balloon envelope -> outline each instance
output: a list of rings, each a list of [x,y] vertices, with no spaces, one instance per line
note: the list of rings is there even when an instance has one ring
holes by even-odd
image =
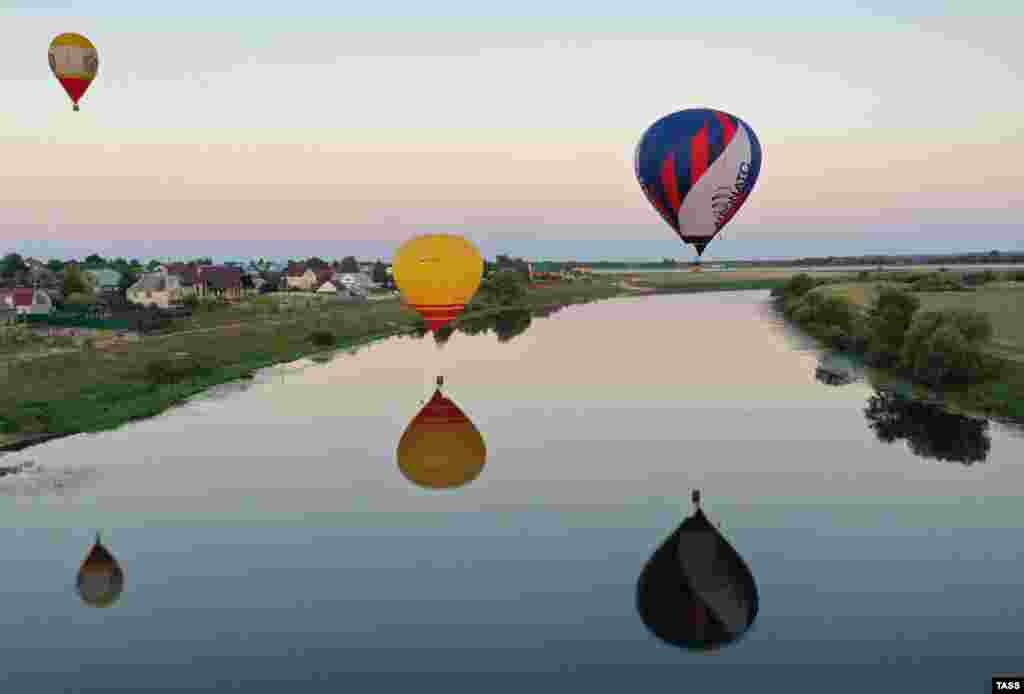
[[[460,314],[479,288],[483,273],[483,259],[476,247],[466,239],[455,235],[433,234],[415,237],[401,246],[393,259],[393,276],[405,303],[413,308],[424,318],[431,330],[436,330],[452,321]]]
[[[637,585],[637,608],[642,620],[651,632],[667,643],[693,651],[711,651],[736,642],[751,626],[757,615],[759,603],[757,588],[753,576],[745,562],[698,508],[657,550],[643,569]]]
[[[397,451],[398,466],[408,480],[419,486],[433,489],[454,488],[467,484],[478,477],[486,462],[486,449],[483,437],[466,415],[437,389],[426,405],[412,420],[401,437]]]
[[[78,111],[78,103],[98,73],[98,53],[94,45],[84,36],[74,33],[63,33],[53,39],[49,48],[48,57],[51,70],[57,78],[72,101],[74,110]]]
[[[98,539],[83,563],[78,574],[76,587],[81,598],[86,604],[95,607],[109,607],[119,598],[124,586],[124,575],[117,561]]]
[[[743,120],[722,111],[702,108],[683,110],[661,118],[647,129],[637,146],[635,154],[635,174],[648,200],[685,243],[693,243],[700,255],[711,240],[732,218],[747,199],[759,175],[761,166],[761,147],[752,129]]]

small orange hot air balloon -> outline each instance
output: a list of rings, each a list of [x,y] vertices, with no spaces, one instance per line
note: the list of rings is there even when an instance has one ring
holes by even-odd
[[[48,56],[50,68],[72,101],[74,111],[80,111],[78,103],[96,76],[98,69],[98,54],[94,45],[84,36],[74,33],[65,33],[57,36],[50,44]]]
[[[124,586],[124,575],[117,561],[101,542],[99,534],[97,533],[95,544],[81,566],[78,574],[76,586],[80,597],[85,604],[94,607],[108,607],[115,603],[120,596]]]
[[[421,487],[432,489],[443,489],[460,487],[476,479],[484,467],[486,460],[486,448],[482,435],[458,406],[440,393],[443,379],[439,377],[436,391],[426,405],[412,420],[401,437],[397,450],[398,468],[408,480]]]
[[[405,303],[416,310],[424,319],[431,330],[435,331],[454,320],[465,308],[480,286],[484,265],[482,256],[473,244],[459,236],[440,234],[417,236],[403,244],[393,258],[393,276]]]

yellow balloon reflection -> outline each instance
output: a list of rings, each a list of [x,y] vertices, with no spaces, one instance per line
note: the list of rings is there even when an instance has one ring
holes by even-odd
[[[486,448],[482,435],[461,409],[441,393],[442,379],[438,377],[438,386],[432,397],[406,428],[398,444],[397,457],[399,469],[407,479],[418,486],[430,489],[448,489],[460,487],[473,481],[479,476],[486,462]]]
[[[97,534],[95,543],[80,568],[77,579],[77,590],[82,601],[87,605],[94,607],[108,607],[114,604],[121,595],[124,585],[124,575],[117,561],[101,542],[99,534]]]

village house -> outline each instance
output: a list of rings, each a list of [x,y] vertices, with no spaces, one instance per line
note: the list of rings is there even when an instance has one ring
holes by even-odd
[[[199,295],[205,298],[219,298],[231,301],[237,301],[241,299],[244,293],[243,282],[243,274],[240,268],[222,265],[223,266],[200,266],[199,271],[198,283],[200,287]]]
[[[0,305],[9,311],[13,310],[16,315],[46,315],[52,313],[54,309],[53,303],[48,293],[40,289],[19,287],[19,288],[0,290]]]
[[[317,283],[318,279],[317,274],[313,269],[308,267],[303,263],[295,263],[288,266],[285,276],[286,288],[304,291],[312,291]]]
[[[200,295],[201,288],[199,285],[199,266],[193,263],[173,263],[158,267],[157,271],[166,275],[175,275],[178,279],[182,298],[189,295]]]
[[[371,287],[377,286],[370,275],[366,273],[361,272],[359,273],[336,273],[332,279],[336,284],[340,284],[349,289],[364,292]]]
[[[85,270],[84,274],[88,276],[94,286],[96,291],[100,293],[115,292],[119,290],[121,279],[121,273],[115,270],[107,268],[93,269]]]
[[[54,289],[60,286],[60,278],[58,274],[48,268],[45,264],[38,260],[31,258],[26,258],[25,263],[28,267],[27,280],[27,284],[37,288],[46,289]]]
[[[145,274],[135,283],[126,290],[126,297],[129,302],[145,306],[157,306],[163,308],[169,308],[171,304],[177,303],[182,299],[181,285],[178,276],[157,271],[159,272]]]

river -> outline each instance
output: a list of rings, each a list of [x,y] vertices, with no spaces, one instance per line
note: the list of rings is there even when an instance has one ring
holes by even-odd
[[[8,692],[200,691],[238,687],[247,692],[403,691],[430,688],[462,692],[567,689],[609,693],[640,685],[688,692],[743,691],[819,692],[901,691],[982,692],[993,673],[1022,670],[1024,436],[1016,429],[880,401],[863,379],[837,387],[815,379],[820,354],[772,313],[766,291],[623,298],[564,309],[504,343],[491,334],[456,334],[441,348],[430,339],[394,338],[321,363],[306,360],[261,371],[252,381],[226,386],[157,417],[108,432],[60,439],[0,458],[4,466],[34,465],[0,478],[0,530],[4,537],[3,681]],[[759,613],[745,637],[713,654],[699,654],[661,642],[636,612],[637,578],[654,551],[692,511],[690,492],[701,489],[703,509],[749,566],[760,597]],[[396,444],[442,373],[446,392],[484,435],[488,459],[478,478],[459,489],[436,491],[411,485],[396,466]],[[80,603],[75,577],[97,531],[124,571],[124,591],[114,606],[100,610]]]

